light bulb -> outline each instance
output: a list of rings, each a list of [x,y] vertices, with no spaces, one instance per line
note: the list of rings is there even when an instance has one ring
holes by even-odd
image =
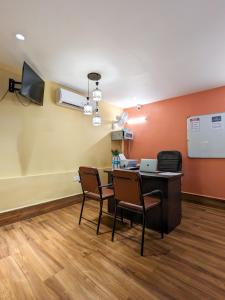
[[[98,102],[99,101],[102,99],[102,92],[97,86],[95,90],[94,90],[92,94],[93,98],[93,100]]]
[[[92,115],[93,109],[91,105],[90,104],[89,98],[87,98],[87,102],[84,106],[84,107],[83,111],[85,115]]]
[[[23,41],[25,40],[25,36],[23,34],[19,33],[17,33],[16,36],[17,39]]]
[[[92,120],[93,127],[94,126],[100,126],[101,124],[101,117],[99,115],[95,115]]]

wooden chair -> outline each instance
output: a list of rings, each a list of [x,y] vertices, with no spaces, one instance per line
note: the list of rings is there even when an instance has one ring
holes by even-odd
[[[164,234],[163,221],[163,196],[161,190],[154,190],[151,192],[144,194],[142,192],[142,188],[141,177],[139,172],[130,171],[124,170],[114,170],[112,174],[113,180],[114,191],[115,205],[115,212],[113,228],[112,233],[112,241],[114,240],[117,212],[120,207],[121,211],[126,210],[141,214],[143,218],[142,230],[141,251],[141,256],[143,256],[145,227],[146,213],[148,210],[155,206],[160,205],[161,209],[161,237],[162,239]]]
[[[100,208],[97,226],[97,229],[96,234],[99,234],[99,230],[102,213],[102,211],[103,201],[109,198],[114,196],[113,190],[109,188],[112,184],[105,185],[101,185],[101,183],[98,171],[96,168],[87,167],[81,166],[79,170],[80,181],[83,193],[83,198],[80,215],[79,222],[80,226],[81,222],[85,200],[87,198],[95,199],[96,200],[100,202]]]

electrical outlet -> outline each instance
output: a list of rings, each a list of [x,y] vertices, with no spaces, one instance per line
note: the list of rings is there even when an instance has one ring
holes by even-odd
[[[80,178],[79,175],[77,175],[73,177],[74,182],[80,182]]]

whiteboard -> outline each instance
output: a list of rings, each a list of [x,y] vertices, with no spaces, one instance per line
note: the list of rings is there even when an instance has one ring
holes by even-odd
[[[216,114],[202,115],[189,117],[187,120],[187,134],[188,156],[191,158],[225,158],[225,113],[218,113]]]

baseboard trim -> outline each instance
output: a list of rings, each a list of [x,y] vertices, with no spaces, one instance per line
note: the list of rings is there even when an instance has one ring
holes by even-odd
[[[190,202],[203,205],[212,207],[225,209],[225,201],[224,201],[220,199],[207,197],[193,194],[182,192],[182,200],[188,202]]]
[[[51,201],[30,206],[9,211],[0,213],[0,226],[11,224],[19,221],[27,219],[56,210],[62,208],[81,202],[81,198],[82,194],[78,194],[76,195],[67,197]],[[225,201],[219,199],[202,196],[182,192],[182,200],[188,202],[199,204],[212,207],[225,209]]]
[[[8,224],[15,223],[15,222],[27,219],[55,210],[78,203],[81,201],[81,194],[63,198],[56,200],[51,201],[30,206],[13,210],[5,212],[0,213],[0,226],[6,225]]]

